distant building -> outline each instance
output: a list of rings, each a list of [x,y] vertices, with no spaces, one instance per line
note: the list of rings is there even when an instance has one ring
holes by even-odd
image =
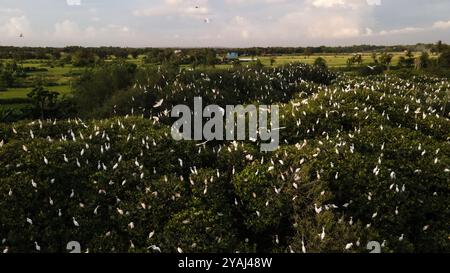
[[[239,58],[239,57],[238,53],[234,52],[231,52],[227,53],[227,54],[225,58],[227,60],[235,60]]]

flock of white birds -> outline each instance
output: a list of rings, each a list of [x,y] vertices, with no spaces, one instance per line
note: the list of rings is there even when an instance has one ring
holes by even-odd
[[[450,243],[450,220],[448,211],[436,216],[435,210],[448,204],[450,188],[450,130],[449,111],[450,83],[446,80],[429,78],[404,80],[385,76],[374,79],[340,76],[332,85],[322,85],[298,78],[288,70],[274,74],[257,71],[258,78],[283,78],[278,95],[271,92],[273,85],[260,83],[245,73],[235,72],[233,77],[258,87],[262,91],[250,101],[263,102],[281,101],[281,148],[274,153],[258,153],[258,143],[250,142],[205,143],[175,142],[171,138],[168,124],[162,124],[170,114],[171,100],[187,90],[205,90],[211,87],[211,79],[206,73],[190,84],[182,83],[177,77],[171,82],[150,86],[140,83],[135,86],[147,94],[158,94],[149,110],[154,114],[149,118],[138,116],[132,108],[130,115],[103,120],[41,120],[0,125],[0,246],[2,252],[63,251],[67,242],[79,239],[85,252],[102,251],[197,252],[202,234],[178,234],[180,243],[165,243],[165,224],[155,224],[150,218],[155,215],[167,222],[178,210],[169,206],[192,206],[183,202],[194,198],[216,198],[221,188],[230,186],[234,191],[228,204],[211,209],[221,217],[226,217],[228,207],[237,211],[243,216],[241,227],[270,237],[274,249],[287,252],[352,251],[365,251],[364,240],[379,240],[383,248],[402,251],[401,242],[408,240],[412,244],[434,232],[431,238],[448,247]],[[222,244],[225,236],[217,222],[203,221],[202,233],[214,233],[213,244]],[[342,224],[345,230],[361,225],[363,232],[353,236],[342,235],[336,224]],[[213,88],[208,95],[212,101],[221,101],[227,95]],[[409,230],[377,231],[383,228],[395,226],[404,227],[406,222]],[[178,223],[182,226],[194,225],[195,215]],[[108,240],[125,243],[129,249],[108,244]],[[374,238],[361,236],[372,229],[379,233]],[[428,206],[422,198],[430,202],[437,199],[444,203]],[[316,225],[309,232],[306,218]],[[236,94],[243,92],[237,84],[234,88]],[[173,92],[162,96],[169,85]],[[202,169],[212,170],[204,178]],[[103,246],[95,249],[96,240]],[[185,191],[185,187],[201,189]]]

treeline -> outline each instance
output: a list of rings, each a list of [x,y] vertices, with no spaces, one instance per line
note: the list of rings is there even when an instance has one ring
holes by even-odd
[[[231,51],[239,53],[241,55],[255,56],[266,55],[278,55],[301,54],[309,55],[318,54],[347,54],[369,52],[382,52],[386,51],[393,52],[399,52],[408,50],[415,51],[430,50],[434,49],[436,45],[432,44],[419,44],[415,45],[400,45],[390,46],[368,45],[339,46],[334,47],[328,46],[306,47],[270,47],[266,48],[262,47],[230,49],[218,49],[219,52],[223,53]]]
[[[303,54],[309,55],[312,54],[343,54],[367,52],[372,52],[376,51],[380,52],[385,51],[396,52],[409,50],[412,51],[421,51],[428,50],[434,52],[440,52],[446,45],[441,42],[435,44],[400,45],[390,46],[368,45],[338,46],[334,47],[328,46],[306,47],[263,47],[241,48],[132,48],[110,47],[85,47],[73,46],[61,48],[49,47],[22,47],[4,46],[0,47],[0,59],[57,59],[66,54],[74,54],[81,51],[88,52],[102,59],[112,56],[119,58],[124,58],[131,57],[136,58],[141,55],[156,56],[167,56],[174,52],[179,50],[187,55],[194,56],[206,51],[211,50],[217,54],[224,55],[229,52],[235,52],[241,55],[251,56],[270,55]]]

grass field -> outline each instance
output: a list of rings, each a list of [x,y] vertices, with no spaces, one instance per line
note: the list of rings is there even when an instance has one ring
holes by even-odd
[[[27,77],[24,81],[24,85],[29,87],[13,88],[9,88],[8,90],[0,92],[0,100],[13,99],[20,99],[27,98],[27,94],[31,91],[32,82],[40,78],[50,84],[46,88],[52,91],[56,91],[64,95],[70,94],[71,90],[71,81],[73,81],[75,75],[79,74],[85,68],[76,68],[71,65],[59,66],[51,66],[47,60],[27,60],[20,63],[25,68],[33,68],[38,71],[29,72]],[[347,66],[347,61],[353,54],[323,54],[321,55],[313,55],[309,56],[299,55],[291,55],[275,56],[275,66],[279,66],[294,62],[299,62],[309,64],[313,64],[318,57],[324,58],[330,68],[342,68]],[[369,64],[373,62],[371,53],[363,53],[363,64]],[[258,58],[264,66],[270,66],[271,56],[262,56]],[[403,52],[392,53],[394,56],[392,64],[397,65],[400,56],[405,56]],[[229,64],[215,65],[215,69],[227,69],[233,67]],[[130,59],[128,60],[137,65],[142,65],[142,58]],[[252,63],[243,63],[243,65],[248,65]],[[190,66],[182,66],[185,68]],[[420,53],[415,53],[416,56]]]
[[[0,92],[0,99],[18,99],[27,98],[27,94],[34,88],[29,87],[27,88],[11,88],[6,91],[4,91]],[[70,85],[63,85],[59,86],[49,86],[45,88],[49,90],[58,92],[62,95],[61,96],[70,94],[71,90],[71,89]]]
[[[295,55],[269,56],[263,56],[257,57],[261,62],[265,66],[270,66],[270,61],[273,57],[275,60],[274,66],[279,66],[284,65],[289,63],[298,62],[312,65],[316,59],[320,57],[324,58],[330,68],[342,68],[347,67],[347,61],[353,54],[322,54],[320,55],[313,55],[309,56],[301,55]],[[369,53],[362,54],[363,60],[363,65],[368,65],[373,63],[372,55],[373,54]],[[404,52],[393,52],[394,58],[393,56],[392,65],[397,65],[401,56],[405,56]],[[227,69],[232,66],[229,64],[221,64],[216,66],[216,68],[221,69]],[[419,57],[420,53],[414,53],[415,57]],[[244,65],[250,64],[252,63],[244,63]]]
[[[347,61],[353,54],[324,54],[322,55],[314,55],[310,56],[296,55],[289,55],[279,56],[275,57],[275,65],[283,65],[289,63],[295,62],[299,62],[309,64],[313,64],[315,60],[319,57],[324,58],[330,68],[341,68],[347,66]],[[367,64],[373,63],[372,55],[373,54],[369,53],[362,54],[363,60],[363,64]],[[392,63],[393,65],[397,65],[399,60],[401,56],[404,56],[404,53],[395,52],[397,53],[392,53],[394,56]],[[269,66],[271,57],[267,56],[259,58],[263,64]],[[420,54],[414,54],[417,56]]]
[[[40,79],[47,83],[46,89],[58,92],[62,95],[70,94],[71,90],[71,82],[74,78],[74,76],[81,72],[85,68],[76,68],[71,65],[59,66],[52,66],[45,60],[27,60],[19,63],[25,68],[32,68],[37,70],[35,71],[28,72],[26,78],[22,79],[20,85],[24,87],[10,88],[4,91],[0,91],[0,100],[15,99],[20,99],[27,98],[27,94],[32,90],[33,82]],[[8,61],[7,59],[2,61]]]
[[[30,104],[24,103],[18,103],[16,104],[6,104],[4,105],[0,104],[0,111],[7,111],[11,110],[20,109],[30,106]]]

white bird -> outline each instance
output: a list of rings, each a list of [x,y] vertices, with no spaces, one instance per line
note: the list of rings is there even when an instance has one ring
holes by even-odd
[[[162,99],[157,102],[156,103],[153,107],[154,108],[159,108],[161,105],[162,107],[162,105],[164,101],[164,99]]]
[[[47,158],[44,156],[44,162],[47,166],[49,162]]]
[[[76,221],[75,217],[71,218],[73,219],[73,222],[74,226],[79,227],[80,226],[78,222]]]
[[[353,247],[353,243],[349,243],[345,246],[345,250],[349,250]]]
[[[33,242],[35,243],[35,248],[37,251],[41,251],[41,247],[39,246],[37,242]]]
[[[319,208],[317,205],[318,204],[314,204],[316,214],[320,214],[322,211],[322,207]]]
[[[26,221],[31,225],[33,225],[33,221],[29,218],[27,218]]]
[[[295,252],[292,248],[293,247],[289,245],[289,252],[292,254],[296,253]]]
[[[301,244],[302,242],[302,251],[305,255],[307,253],[306,249],[303,238]]]
[[[281,188],[279,189],[278,190],[275,186],[274,189],[274,190],[277,195],[281,193]]]
[[[324,239],[326,235],[324,226],[322,229],[322,232],[323,233],[319,234],[321,240],[325,240]]]
[[[395,172],[391,172],[390,174],[390,178],[393,180],[396,179],[396,176]]]
[[[31,181],[32,187],[37,188],[37,183],[32,179]]]
[[[179,246],[177,249],[178,253],[181,253],[179,254],[183,253],[183,251]]]
[[[155,245],[152,245],[147,248],[150,249],[151,249],[155,251],[161,252],[161,249]]]
[[[403,234],[399,237],[399,241],[403,241],[404,239],[404,234]]]
[[[148,238],[150,239],[154,236],[155,232],[156,231],[152,231],[151,233],[150,231]]]

